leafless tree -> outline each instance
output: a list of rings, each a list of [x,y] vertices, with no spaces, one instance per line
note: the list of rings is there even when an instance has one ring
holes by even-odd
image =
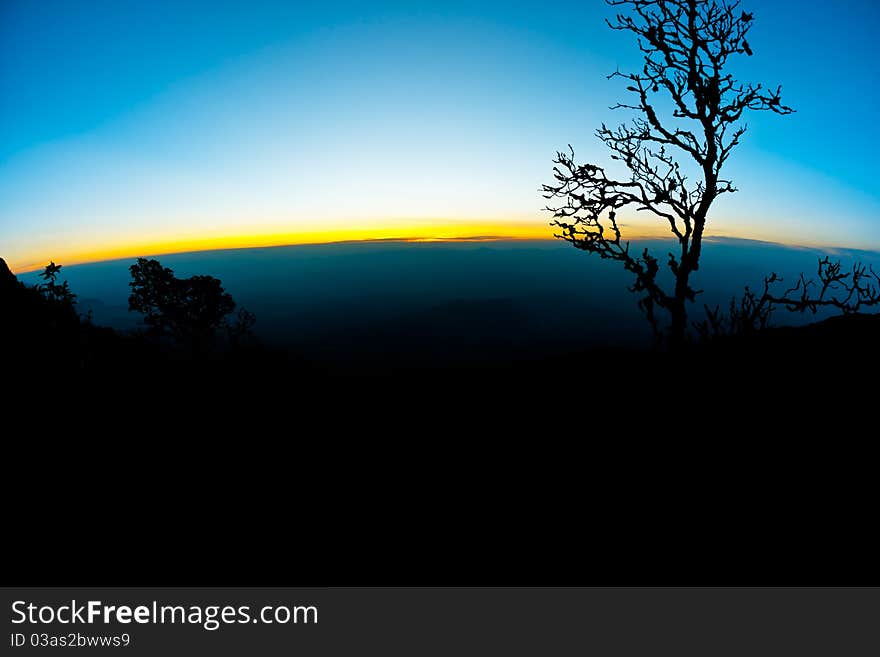
[[[784,280],[775,273],[765,276],[762,295],[758,295],[746,286],[743,297],[731,299],[728,313],[721,312],[719,307],[705,307],[707,318],[702,322],[694,324],[700,336],[706,338],[728,335],[748,335],[766,327],[774,310],[779,306],[791,311],[816,313],[822,308],[831,308],[846,314],[854,314],[880,306],[880,274],[871,266],[855,261],[849,270],[845,270],[840,261],[832,261],[830,256],[819,259],[816,278],[808,278],[802,273],[794,285],[780,292],[776,291]]]
[[[621,263],[636,278],[630,290],[640,294],[639,304],[658,337],[665,335],[673,349],[681,345],[686,335],[689,304],[699,292],[691,287],[691,274],[699,269],[703,236],[711,205],[720,195],[736,191],[731,181],[722,177],[721,169],[747,130],[742,117],[751,110],[787,115],[794,111],[781,102],[781,90],[737,81],[728,70],[731,57],[753,54],[746,37],[753,23],[753,15],[741,10],[739,0],[606,0],[622,12],[607,23],[611,29],[635,34],[645,64],[639,73],[613,72],[608,78],[625,78],[632,101],[614,106],[637,112],[633,121],[612,129],[603,124],[596,134],[611,152],[611,159],[624,163],[630,174],[620,180],[596,164],[577,164],[573,149],[556,154],[553,183],[542,187],[559,232],[557,236],[578,248]],[[661,263],[646,250],[634,253],[622,237],[618,213],[624,209],[646,211],[667,223],[678,244],[677,253],[670,252],[666,263],[675,281],[670,290],[657,279]],[[658,318],[658,309],[668,314],[668,323]],[[696,171],[695,182],[689,179],[690,170]]]

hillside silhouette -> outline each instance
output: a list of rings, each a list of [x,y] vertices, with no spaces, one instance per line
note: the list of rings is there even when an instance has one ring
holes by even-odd
[[[582,519],[591,525],[592,542],[607,546],[628,573],[695,572],[693,554],[706,541],[754,551],[754,536],[790,535],[773,508],[761,498],[744,519],[742,510],[759,469],[801,472],[801,511],[785,508],[787,523],[795,512],[808,538],[816,532],[817,512],[833,519],[840,531],[867,532],[858,502],[871,497],[847,492],[846,506],[824,511],[826,472],[801,466],[780,437],[800,438],[799,421],[814,431],[837,421],[839,409],[859,404],[874,391],[851,377],[853,371],[875,373],[880,362],[880,316],[851,314],[800,327],[770,328],[750,336],[728,336],[675,353],[647,349],[589,347],[549,353],[537,344],[503,338],[512,323],[525,321],[521,309],[503,298],[484,306],[470,302],[447,303],[395,320],[369,334],[328,336],[328,345],[353,356],[335,360],[273,349],[220,352],[209,358],[150,335],[95,326],[72,308],[19,281],[0,260],[0,310],[4,374],[23,394],[6,395],[7,407],[42,431],[57,423],[50,436],[74,453],[83,448],[64,431],[82,425],[90,436],[103,435],[132,452],[114,470],[117,481],[102,490],[132,491],[130,461],[153,463],[142,485],[152,499],[187,481],[194,500],[232,483],[241,486],[245,507],[232,512],[225,504],[170,520],[172,504],[148,505],[150,516],[120,508],[118,524],[107,520],[107,540],[153,565],[172,559],[189,574],[209,563],[225,573],[233,562],[278,577],[279,565],[264,553],[247,560],[218,558],[217,545],[187,561],[174,546],[211,536],[220,545],[253,550],[254,536],[294,512],[298,531],[304,535],[302,516],[289,505],[291,485],[305,469],[321,475],[316,491],[339,485],[349,474],[325,475],[345,459],[309,452],[317,441],[346,453],[365,478],[362,491],[375,490],[370,458],[398,464],[371,436],[399,433],[415,443],[437,431],[450,469],[431,481],[419,462],[408,472],[449,504],[449,489],[459,487],[458,463],[471,462],[473,479],[485,484],[489,467],[500,467],[509,478],[496,488],[507,503],[498,511],[509,530],[503,539],[471,496],[440,532],[436,529],[441,507],[423,517],[424,542],[448,541],[448,555],[461,555],[462,536],[477,537],[494,577],[530,572],[570,581],[584,558]],[[339,554],[346,572],[356,574],[365,562],[351,560],[352,526],[357,536],[384,536],[388,544],[411,546],[412,515],[377,521],[378,511],[399,508],[401,497],[419,490],[419,483],[393,483],[385,500],[377,501],[365,492],[343,499],[344,524],[338,506],[326,515],[337,529],[308,533],[323,554]],[[663,426],[672,396],[687,396],[691,441],[667,441]],[[80,568],[107,569],[106,555],[92,548],[96,523],[76,524],[82,532]],[[642,467],[658,479],[639,481],[681,495],[673,501],[659,500],[653,489],[632,501],[617,490],[635,487],[633,471]],[[370,539],[366,554],[374,568],[403,573],[397,553]],[[276,515],[255,511],[252,494],[268,481],[285,488],[269,498],[285,505]],[[774,577],[798,575],[790,554],[804,554],[791,538],[773,546],[784,568],[772,563]],[[713,492],[729,449],[736,450],[742,469],[728,482],[722,507]],[[515,450],[523,463],[514,468],[496,460],[503,449],[492,442],[526,438]],[[736,558],[724,572],[749,579],[755,571]],[[848,452],[828,467],[853,479]],[[249,531],[229,531],[232,513],[253,523]],[[686,464],[690,474],[669,474],[663,458]],[[460,563],[443,559],[438,572],[455,576]],[[621,478],[606,483],[596,477],[615,465]],[[695,536],[684,551],[667,536]],[[356,447],[339,449],[338,434],[354,437]],[[491,453],[473,463],[472,441]],[[707,457],[701,444],[711,444],[723,458]],[[55,450],[54,441],[39,440],[34,448]],[[222,451],[229,463],[213,461],[210,450]],[[29,514],[46,530],[45,511]],[[738,518],[747,531],[731,531],[731,518]],[[563,453],[553,439],[575,444]],[[571,540],[560,540],[560,527],[570,531]],[[854,541],[859,554],[870,541]],[[80,491],[83,475],[78,471],[73,476]]]
[[[13,370],[24,373],[50,373],[54,376],[141,372],[160,380],[181,371],[205,380],[228,372],[227,385],[244,386],[283,374],[282,390],[315,389],[348,379],[382,378],[390,388],[476,389],[491,381],[506,387],[520,383],[533,386],[542,382],[555,386],[584,380],[586,374],[601,368],[604,382],[623,384],[648,373],[656,378],[721,382],[726,371],[731,388],[736,380],[764,373],[759,382],[789,385],[799,373],[876,367],[880,362],[880,315],[854,313],[833,317],[806,326],[767,328],[750,335],[729,335],[690,344],[681,354],[636,347],[581,346],[578,340],[541,341],[529,339],[535,320],[511,299],[444,302],[420,311],[394,315],[357,332],[330,332],[309,352],[265,346],[254,339],[245,347],[225,337],[213,349],[193,348],[192,330],[181,325],[169,330],[155,330],[169,320],[156,316],[146,330],[122,331],[95,325],[89,317],[78,314],[75,302],[57,301],[38,287],[23,284],[0,259],[0,304],[3,357]],[[162,274],[188,292],[180,298],[171,294],[161,301],[163,313],[203,325],[192,305],[186,313],[173,306],[191,297],[188,280]],[[208,283],[225,314],[235,305],[223,296],[221,283],[216,278]],[[212,332],[219,331],[221,325],[217,311],[210,309]]]
[[[4,259],[0,258],[0,345],[4,365],[19,376],[96,374],[141,371],[157,372],[159,377],[180,369],[192,371],[260,366],[267,357],[258,344],[244,338],[250,326],[242,326],[240,322],[253,320],[239,315],[228,327],[229,336],[222,348],[208,351],[203,343],[219,328],[219,321],[213,314],[206,325],[204,317],[216,312],[207,299],[220,299],[224,311],[235,310],[230,298],[224,298],[218,281],[200,276],[194,283],[211,289],[210,295],[194,294],[188,286],[191,281],[183,281],[185,294],[168,296],[155,314],[152,329],[172,322],[177,335],[165,340],[164,330],[120,332],[112,328],[94,324],[90,316],[78,313],[75,293],[69,290],[66,283],[55,286],[55,278],[62,267],[51,264],[44,274],[49,282],[45,285],[30,286],[20,282],[10,270]],[[66,296],[60,296],[56,290],[63,290]],[[163,312],[175,318],[170,321]]]

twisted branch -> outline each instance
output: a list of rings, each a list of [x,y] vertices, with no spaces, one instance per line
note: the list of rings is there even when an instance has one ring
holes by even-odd
[[[707,316],[705,321],[693,324],[700,336],[705,339],[728,335],[748,335],[767,327],[775,308],[781,307],[794,312],[810,312],[815,315],[821,307],[835,308],[845,314],[854,314],[880,305],[880,275],[872,266],[857,262],[848,270],[844,270],[840,261],[832,261],[829,256],[819,259],[815,280],[800,274],[794,286],[787,288],[780,295],[771,291],[777,283],[782,283],[783,279],[774,273],[764,279],[763,293],[759,296],[746,287],[742,298],[732,298],[728,314],[720,313],[718,305],[714,308],[704,307]]]

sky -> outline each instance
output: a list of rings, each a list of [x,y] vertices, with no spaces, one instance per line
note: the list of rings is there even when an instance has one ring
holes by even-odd
[[[592,134],[601,122],[618,123],[629,117],[608,107],[625,97],[620,80],[606,80],[607,73],[641,67],[631,36],[607,29],[608,7],[600,0],[541,2],[335,2],[156,0],[0,0],[0,253],[17,272],[44,265],[49,259],[66,263],[196,249],[375,238],[552,237],[539,185],[551,181],[553,153],[572,144],[580,160],[605,163],[608,156]],[[709,233],[799,244],[880,249],[880,183],[873,163],[880,144],[877,129],[880,5],[875,1],[745,0],[757,19],[749,40],[756,56],[738,62],[734,72],[744,80],[783,85],[783,99],[798,111],[789,117],[754,112],[743,144],[725,168],[741,192],[723,197],[712,210]],[[632,227],[651,235],[664,227],[639,219]]]

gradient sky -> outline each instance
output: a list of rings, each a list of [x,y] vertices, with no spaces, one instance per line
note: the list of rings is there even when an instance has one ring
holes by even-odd
[[[434,237],[493,234],[519,236],[550,235],[538,186],[550,180],[553,152],[571,142],[581,159],[605,163],[607,156],[592,134],[601,121],[618,122],[627,115],[606,109],[623,96],[621,84],[604,76],[639,63],[631,38],[603,25],[609,10],[601,0],[542,2],[341,2],[134,0],[1,0],[0,5],[0,254],[20,270],[53,260],[64,262],[207,247],[370,237]],[[736,69],[743,79],[783,84],[784,100],[799,111],[789,118],[753,113],[747,138],[726,169],[741,191],[718,202],[710,222],[714,233],[795,243],[880,248],[880,184],[874,164],[880,145],[877,129],[880,2],[859,0],[836,4],[805,0],[745,0],[757,16],[750,42],[756,54]]]

